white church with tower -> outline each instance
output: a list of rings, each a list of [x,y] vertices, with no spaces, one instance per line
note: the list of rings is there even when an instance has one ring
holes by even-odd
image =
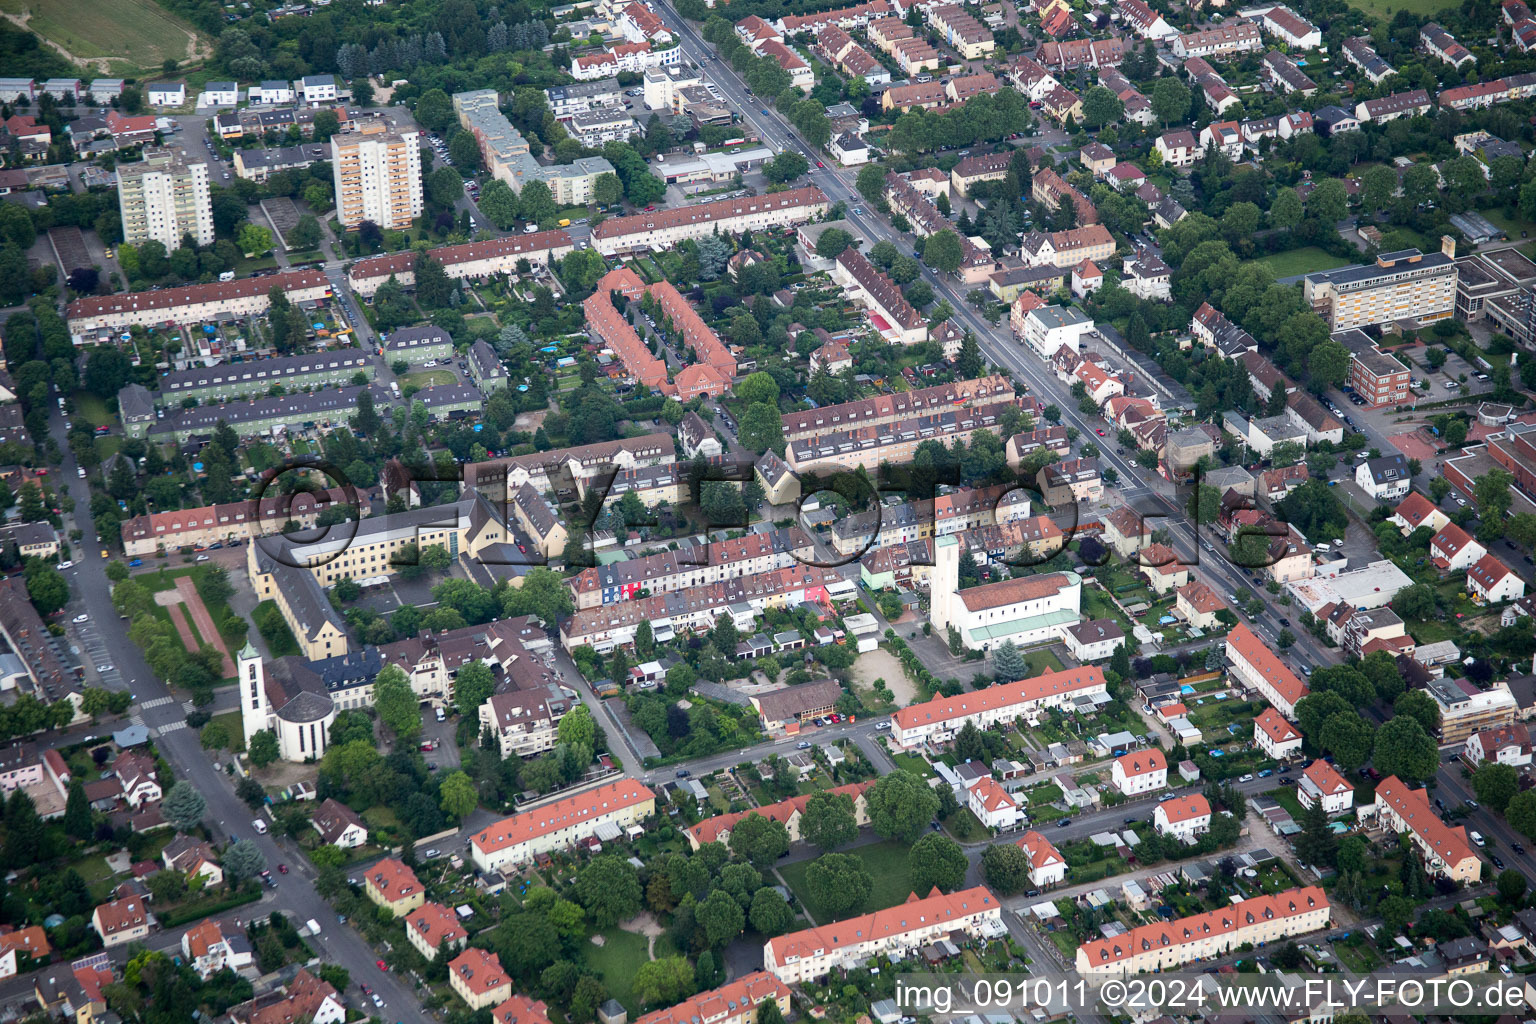
[[[944,635],[951,626],[959,633],[963,646],[969,650],[990,650],[1010,640],[1019,647],[1062,639],[1067,629],[1080,623],[1082,579],[1076,572],[1066,571],[1024,576],[960,590],[959,585],[960,542],[955,535],[935,538],[935,563],[931,580],[931,620],[935,630]]]

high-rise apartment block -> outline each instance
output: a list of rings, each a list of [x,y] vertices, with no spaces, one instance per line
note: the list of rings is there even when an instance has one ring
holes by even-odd
[[[132,245],[151,240],[160,241],[169,250],[180,248],[184,235],[190,235],[198,245],[209,245],[215,240],[207,164],[185,162],[169,150],[146,150],[143,161],[118,165],[120,211],[125,241]]]
[[[368,220],[386,230],[406,229],[423,210],[420,152],[418,146],[418,131],[393,131],[380,123],[370,123],[357,130],[336,135],[330,141],[338,219],[344,227],[353,228]]]

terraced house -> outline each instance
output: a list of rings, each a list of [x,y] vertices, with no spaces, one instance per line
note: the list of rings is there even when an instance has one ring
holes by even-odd
[[[341,348],[318,353],[296,355],[172,371],[161,377],[158,405],[178,404],[189,398],[202,403],[269,393],[274,387],[290,391],[304,391],[356,382],[353,378],[359,373],[372,381],[377,370],[363,349]]]
[[[789,567],[812,557],[815,549],[809,537],[797,525],[767,533],[749,533],[740,537],[709,541],[707,545],[681,548],[584,570],[571,581],[578,610],[634,600],[644,592],[656,594],[687,590],[727,580],[744,578]]]
[[[655,794],[635,779],[625,778],[544,805],[499,821],[470,836],[470,857],[480,871],[493,874],[527,864],[540,854],[568,848],[593,836],[615,838],[655,813]]]

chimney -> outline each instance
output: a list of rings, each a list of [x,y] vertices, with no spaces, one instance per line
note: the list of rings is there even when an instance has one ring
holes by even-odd
[[[1449,258],[1454,259],[1456,255],[1456,243],[1454,238],[1449,235],[1443,235],[1441,239],[1441,252]]]

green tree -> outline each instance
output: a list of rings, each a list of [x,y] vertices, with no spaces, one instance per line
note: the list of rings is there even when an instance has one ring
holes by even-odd
[[[263,768],[277,760],[279,755],[279,747],[276,735],[271,729],[262,729],[253,734],[249,743],[248,756],[254,766],[258,768]]]
[[[488,666],[479,661],[471,661],[460,669],[454,683],[454,693],[455,705],[460,715],[466,720],[477,720],[481,706],[494,694],[495,680]]]
[[[785,932],[793,922],[794,912],[782,896],[770,887],[764,886],[753,894],[748,914],[748,918],[754,931],[766,937],[771,937]]]
[[[704,930],[707,944],[714,949],[720,949],[739,935],[745,926],[745,914],[736,899],[723,890],[716,889],[695,909],[695,919]]]
[[[1215,522],[1221,507],[1221,492],[1215,487],[1209,485],[1201,484],[1191,493],[1189,503],[1189,513],[1198,525],[1208,525]]]
[[[642,890],[636,871],[625,859],[613,854],[603,854],[593,859],[577,874],[574,889],[577,898],[594,924],[600,928],[607,928],[618,922],[635,916],[641,908]]]
[[[857,912],[865,905],[872,888],[873,880],[862,860],[848,854],[826,853],[812,861],[806,870],[806,883],[809,894],[819,908],[836,921]]]
[[[929,832],[911,845],[908,856],[908,866],[914,892],[926,895],[934,886],[945,892],[952,892],[963,886],[969,863],[965,853],[955,841],[939,833]]]
[[[1528,885],[1528,881],[1519,870],[1511,868],[1500,872],[1496,880],[1496,886],[1501,900],[1505,903],[1518,906],[1523,902]]]
[[[1001,895],[1014,895],[1025,890],[1030,882],[1030,865],[1028,857],[1015,842],[990,845],[983,853],[982,864],[984,877],[988,886]]]
[[[865,793],[871,825],[876,833],[887,839],[894,839],[911,844],[923,831],[927,822],[939,811],[939,801],[932,789],[913,773],[904,769],[899,769],[879,778]]]
[[[207,809],[206,802],[202,795],[186,780],[178,780],[164,793],[161,805],[162,814],[167,822],[178,832],[190,832],[201,823]]]
[[[1435,733],[1439,724],[1439,714],[1438,705],[1423,690],[1411,690],[1403,693],[1395,699],[1393,707],[1395,715],[1410,717],[1417,721],[1425,733]]]
[[[673,1005],[693,994],[695,990],[695,975],[693,967],[681,955],[644,962],[635,972],[631,984],[631,991],[634,998],[641,1006],[656,1007]]]
[[[68,794],[63,824],[66,835],[78,841],[89,840],[92,834],[92,820],[90,806],[81,780],[75,777],[71,782]]]
[[[761,402],[748,405],[741,413],[738,423],[738,439],[742,446],[759,454],[771,450],[782,456],[786,446],[783,434],[781,414],[776,406]]]
[[[952,230],[944,229],[928,237],[923,248],[923,261],[938,273],[952,274],[958,270],[963,258],[963,249],[959,236]]]
[[[221,863],[226,879],[232,887],[237,886],[242,882],[255,877],[266,868],[266,859],[253,840],[241,839],[231,844],[224,852]]]
[[[856,187],[861,196],[871,204],[878,203],[884,196],[886,170],[882,165],[870,163],[863,166],[858,173],[856,179]]]
[[[1285,230],[1293,229],[1300,224],[1304,214],[1303,204],[1299,195],[1293,188],[1282,187],[1271,204],[1269,210],[1270,222],[1273,227]]]
[[[600,206],[611,206],[618,203],[623,198],[623,186],[618,176],[611,172],[604,172],[595,179],[593,186],[593,197],[594,203]]]
[[[519,195],[520,214],[524,220],[540,223],[546,223],[554,219],[559,209],[547,184],[539,181],[532,181],[524,185]]]
[[[763,403],[776,406],[780,395],[780,388],[774,377],[765,371],[758,371],[748,375],[735,385],[734,390],[735,397],[746,404]]]
[[[1332,225],[1344,219],[1347,212],[1348,195],[1343,183],[1337,179],[1329,178],[1316,185],[1305,201],[1307,213],[1325,224]]]
[[[730,834],[729,845],[732,853],[760,870],[767,870],[781,856],[788,851],[790,843],[787,829],[782,823],[752,812],[736,823]]]
[[[1330,387],[1337,387],[1345,383],[1351,358],[1349,350],[1336,341],[1330,340],[1314,346],[1308,357],[1308,371],[1313,389],[1320,391]]]
[[[1439,765],[1438,748],[1433,737],[1427,733],[1417,719],[1406,715],[1397,715],[1386,722],[1377,732],[1373,760],[1376,768],[1385,775],[1396,775],[1410,785],[1421,785],[1433,776]]]
[[[854,245],[854,238],[849,232],[835,228],[829,228],[823,232],[817,242],[816,255],[823,259],[835,259],[845,250]]]
[[[858,828],[853,801],[849,795],[820,791],[811,796],[801,814],[800,831],[803,840],[828,852],[852,842],[857,838]]]
[[[422,725],[420,706],[406,675],[399,665],[392,664],[385,667],[375,679],[374,688],[375,709],[381,722],[402,740],[408,740],[420,733]]]
[[[1190,90],[1176,78],[1162,77],[1157,79],[1150,98],[1154,113],[1164,126],[1174,122],[1182,122],[1188,117],[1191,95]]]
[[[1536,838],[1536,789],[1531,790],[1523,790],[1512,797],[1506,808],[1506,819],[1511,826],[1528,838]]]
[[[1104,86],[1096,85],[1088,89],[1082,96],[1083,123],[1091,128],[1097,129],[1119,120],[1123,112],[1123,103],[1114,92]]]
[[[461,821],[469,815],[478,804],[478,795],[474,783],[464,771],[454,771],[441,781],[439,792],[439,801],[441,809],[447,814]]]
[[[236,239],[236,243],[240,250],[248,256],[258,256],[271,252],[273,245],[272,231],[249,222],[247,222],[239,228]]]
[[[1472,783],[1477,800],[1502,814],[1519,788],[1519,776],[1517,770],[1511,765],[1490,762],[1482,764],[1473,774]]]
[[[492,178],[482,189],[477,205],[481,211],[495,227],[501,230],[509,230],[516,222],[519,208],[517,196],[505,182],[497,178]],[[603,177],[613,177],[611,174]]]

